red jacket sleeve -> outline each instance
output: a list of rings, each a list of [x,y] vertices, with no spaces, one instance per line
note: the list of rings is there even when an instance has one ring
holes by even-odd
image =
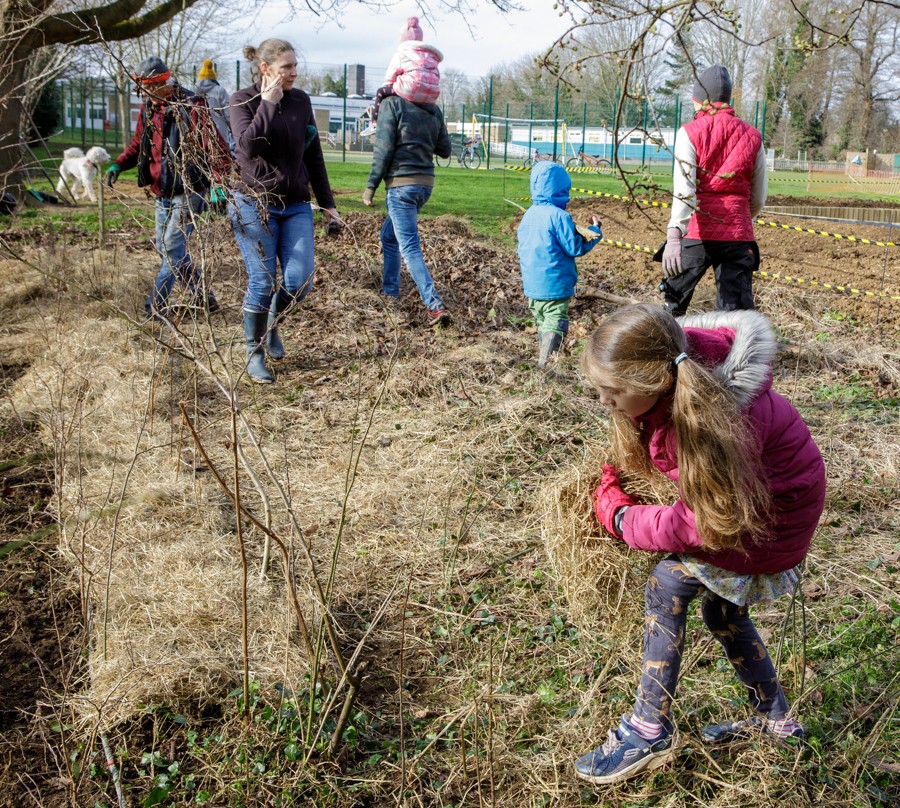
[[[144,127],[144,114],[142,111],[138,118],[134,135],[131,141],[125,149],[114,162],[124,171],[136,166]]]

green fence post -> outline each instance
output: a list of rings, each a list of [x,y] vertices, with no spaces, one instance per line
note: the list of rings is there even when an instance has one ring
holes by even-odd
[[[767,99],[764,99],[763,103],[762,120],[762,126],[760,130],[761,135],[763,144],[765,144],[766,116],[767,118]]]
[[[582,134],[581,149],[582,153],[585,149],[586,139],[587,111],[587,102],[583,102],[583,113]]]
[[[529,118],[529,127],[528,148],[528,152],[527,157],[531,157],[531,152],[533,141],[534,104],[533,101],[530,105]]]
[[[504,145],[503,162],[504,166],[508,164],[508,155],[509,133],[510,128],[509,125],[509,105],[508,101],[506,105],[505,120]]]
[[[347,72],[347,65],[344,63],[343,78],[343,85],[344,89],[343,94],[342,134],[342,162],[346,162],[346,143],[347,121],[347,97],[348,93]]]
[[[489,78],[489,93],[488,100],[487,123],[487,135],[486,140],[487,144],[486,151],[486,168],[490,171],[492,132],[492,110],[493,78],[492,74]]]
[[[101,107],[103,112],[102,133],[102,144],[105,148],[107,144],[107,127],[106,123],[108,119],[108,111],[107,107],[108,97],[106,87],[105,77],[101,79],[101,98],[102,102]]]
[[[610,129],[611,137],[609,163],[614,164],[616,160],[617,144],[617,119],[620,96],[620,89],[617,85],[615,98],[613,106]]]
[[[80,94],[81,102],[81,148],[85,151],[87,147],[86,138],[86,118],[87,114],[86,105],[86,96],[87,92],[86,85],[86,80],[83,79],[81,85],[81,90]]]
[[[235,91],[241,88],[240,79],[240,60],[238,59],[235,63]]]
[[[65,86],[61,80],[56,82],[56,84],[60,100],[61,110],[60,120],[62,121],[63,129],[65,130],[66,121],[65,108]]]
[[[559,84],[557,80],[555,92],[554,113],[553,149],[552,158],[554,162],[557,157],[558,127],[559,101]]]
[[[647,120],[648,114],[648,103],[645,98],[643,102],[642,119],[642,149],[641,168],[644,169],[646,157]]]

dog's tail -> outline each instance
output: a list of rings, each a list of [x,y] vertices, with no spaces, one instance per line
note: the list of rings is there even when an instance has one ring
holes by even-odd
[[[63,157],[66,159],[73,159],[83,157],[85,156],[83,150],[77,147],[71,147],[73,148],[66,149],[63,153]]]

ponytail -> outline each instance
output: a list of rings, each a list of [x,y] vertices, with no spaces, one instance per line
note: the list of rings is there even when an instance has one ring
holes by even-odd
[[[706,550],[739,549],[744,541],[758,541],[766,537],[764,517],[772,501],[760,460],[760,451],[747,420],[732,392],[704,367],[689,356],[686,335],[681,327],[665,309],[647,304],[640,304],[615,311],[590,337],[582,358],[582,370],[595,386],[612,387],[645,396],[671,396],[671,420],[675,435],[681,500],[693,511],[697,530]],[[615,411],[611,415],[613,460],[621,467],[649,476],[655,471],[641,429],[625,414]]]

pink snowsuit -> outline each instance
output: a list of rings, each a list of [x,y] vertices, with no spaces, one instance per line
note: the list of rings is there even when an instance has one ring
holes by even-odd
[[[440,74],[438,65],[443,59],[442,53],[435,47],[416,40],[409,40],[401,43],[393,57],[384,78],[384,83],[392,85],[393,93],[408,101],[415,103],[435,103],[440,93]]]

